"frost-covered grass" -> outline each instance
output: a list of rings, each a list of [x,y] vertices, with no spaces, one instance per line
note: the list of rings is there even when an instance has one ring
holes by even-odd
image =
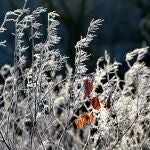
[[[12,21],[15,25],[15,29],[14,34],[15,38],[14,59],[14,66],[5,65],[1,68],[0,73],[5,82],[0,87],[0,149],[18,150],[22,149],[27,150],[35,149],[40,150],[49,149],[79,150],[83,149],[92,150],[136,150],[141,149],[146,150],[150,149],[150,132],[149,128],[150,124],[150,69],[145,64],[143,60],[149,49],[148,47],[134,50],[126,54],[126,59],[129,69],[125,74],[123,81],[118,75],[119,66],[123,67],[118,61],[111,62],[109,54],[105,51],[104,57],[99,58],[95,67],[95,72],[87,73],[88,68],[84,63],[91,57],[85,50],[96,35],[95,32],[100,26],[103,20],[100,19],[91,21],[86,36],[81,38],[74,47],[76,52],[74,70],[67,64],[67,57],[61,55],[59,49],[56,49],[56,45],[59,43],[60,39],[57,34],[57,27],[59,23],[58,19],[59,15],[55,12],[48,13],[47,37],[45,41],[36,43],[36,39],[43,35],[38,31],[41,25],[37,20],[40,15],[47,12],[46,8],[40,7],[33,11],[26,7],[27,0],[25,0],[23,8],[10,12],[6,13],[4,20],[1,24],[0,29],[1,34],[7,30],[4,25]],[[25,53],[29,48],[24,41],[25,30],[29,30],[31,36],[29,39],[32,43],[32,65],[27,69],[26,64],[27,59]],[[0,45],[5,47],[7,41],[3,40]],[[65,72],[65,76],[57,74],[61,70]]]

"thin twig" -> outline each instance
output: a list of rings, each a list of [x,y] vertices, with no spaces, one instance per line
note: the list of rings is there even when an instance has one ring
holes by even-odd
[[[134,120],[131,125],[127,128],[123,135],[119,138],[115,144],[111,149],[112,150],[113,150],[122,139],[125,135],[130,129],[133,125],[137,119],[138,117],[138,116],[137,114]]]
[[[8,149],[11,150],[11,148],[6,141],[1,131],[0,130],[0,134],[2,138],[2,140],[1,141],[5,144]]]

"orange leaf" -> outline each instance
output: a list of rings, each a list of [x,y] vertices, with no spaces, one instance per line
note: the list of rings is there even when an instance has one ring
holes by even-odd
[[[90,121],[90,117],[89,116],[86,112],[82,112],[81,117],[82,118],[84,123],[88,123]]]
[[[75,119],[75,123],[78,128],[84,128],[82,127],[86,124],[89,124],[93,122],[94,118],[94,116],[93,111],[90,115],[85,112],[82,112],[81,117],[82,118]]]
[[[89,96],[91,93],[93,89],[93,82],[88,79],[85,79],[84,81],[85,93],[85,97],[83,98],[89,97]]]
[[[92,123],[93,119],[94,119],[94,115],[93,112],[89,115],[85,112],[84,111],[81,115],[81,117],[83,120],[84,125],[86,123],[90,124],[88,123]]]
[[[91,103],[94,109],[99,110],[101,108],[98,97],[93,97]]]
[[[80,119],[75,119],[75,123],[78,128],[83,128],[84,122],[83,124],[83,120],[79,118]]]

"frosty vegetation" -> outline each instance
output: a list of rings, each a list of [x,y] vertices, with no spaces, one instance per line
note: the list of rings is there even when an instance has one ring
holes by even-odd
[[[4,84],[0,84],[0,149],[3,150],[54,150],[113,150],[150,150],[150,73],[150,69],[144,64],[143,59],[148,52],[148,47],[134,50],[126,54],[126,61],[129,67],[128,71],[124,74],[124,80],[121,80],[118,75],[118,69],[121,64],[118,62],[111,62],[109,54],[105,51],[104,57],[100,57],[97,61],[95,72],[87,74],[88,67],[84,63],[91,57],[85,50],[96,36],[95,32],[100,26],[103,20],[100,19],[91,21],[86,36],[81,38],[75,46],[76,53],[74,71],[67,63],[67,57],[61,55],[59,49],[55,48],[61,39],[57,34],[57,27],[59,24],[59,15],[55,12],[48,13],[47,39],[44,42],[36,43],[35,39],[39,39],[43,34],[39,32],[39,28],[43,25],[36,20],[43,13],[47,13],[46,8],[40,7],[33,11],[26,7],[27,0],[25,0],[23,8],[6,13],[4,21],[1,21],[0,32],[1,34],[6,31],[5,25],[11,21],[15,24],[15,29],[14,33],[15,38],[14,59],[14,66],[7,65],[1,66],[0,74],[5,80]],[[24,35],[26,30],[30,30],[31,37],[28,39],[32,41],[32,63],[30,67],[26,68],[26,63],[27,59],[24,52],[29,48],[24,41]],[[94,115],[94,119],[89,123],[84,124],[80,129],[74,121],[80,117],[83,112]],[[99,102],[100,108],[94,109],[91,104],[91,99],[96,96]],[[6,40],[0,42],[0,46],[6,46]],[[57,74],[61,70],[66,73],[65,76]],[[89,82],[91,86],[89,90]]]

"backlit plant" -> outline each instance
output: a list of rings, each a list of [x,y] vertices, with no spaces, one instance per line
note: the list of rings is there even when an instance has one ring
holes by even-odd
[[[35,43],[36,39],[40,39],[42,34],[39,30],[42,25],[37,19],[42,13],[46,13],[47,9],[40,7],[33,11],[26,7],[27,0],[25,0],[23,8],[6,13],[4,20],[1,24],[0,29],[1,34],[8,29],[4,26],[11,21],[15,26],[15,30],[13,34],[15,38],[14,59],[14,66],[6,65],[1,67],[0,73],[5,82],[0,87],[0,149],[18,150],[20,149],[27,150],[35,149],[39,150],[54,149],[74,150],[79,149],[100,150],[110,150],[115,149],[117,150],[150,149],[150,133],[149,129],[150,123],[150,108],[149,104],[150,94],[150,68],[146,66],[143,60],[149,49],[148,47],[134,50],[126,54],[126,59],[129,69],[124,76],[124,80],[119,78],[118,71],[121,64],[117,61],[111,62],[109,54],[105,51],[104,57],[100,57],[97,61],[95,72],[87,73],[88,67],[84,63],[91,57],[86,51],[96,34],[95,33],[100,26],[103,20],[99,19],[91,21],[86,36],[81,38],[75,46],[75,61],[74,70],[68,65],[66,56],[62,56],[56,46],[60,41],[61,38],[58,35],[57,27],[59,23],[58,19],[59,15],[55,11],[48,13],[47,37],[44,42]],[[25,66],[28,59],[25,54],[29,47],[25,42],[25,31],[30,31],[30,38],[28,39],[32,44],[32,63],[30,67]],[[6,40],[0,42],[0,46],[6,47]],[[61,70],[66,73],[66,77],[57,73]]]

